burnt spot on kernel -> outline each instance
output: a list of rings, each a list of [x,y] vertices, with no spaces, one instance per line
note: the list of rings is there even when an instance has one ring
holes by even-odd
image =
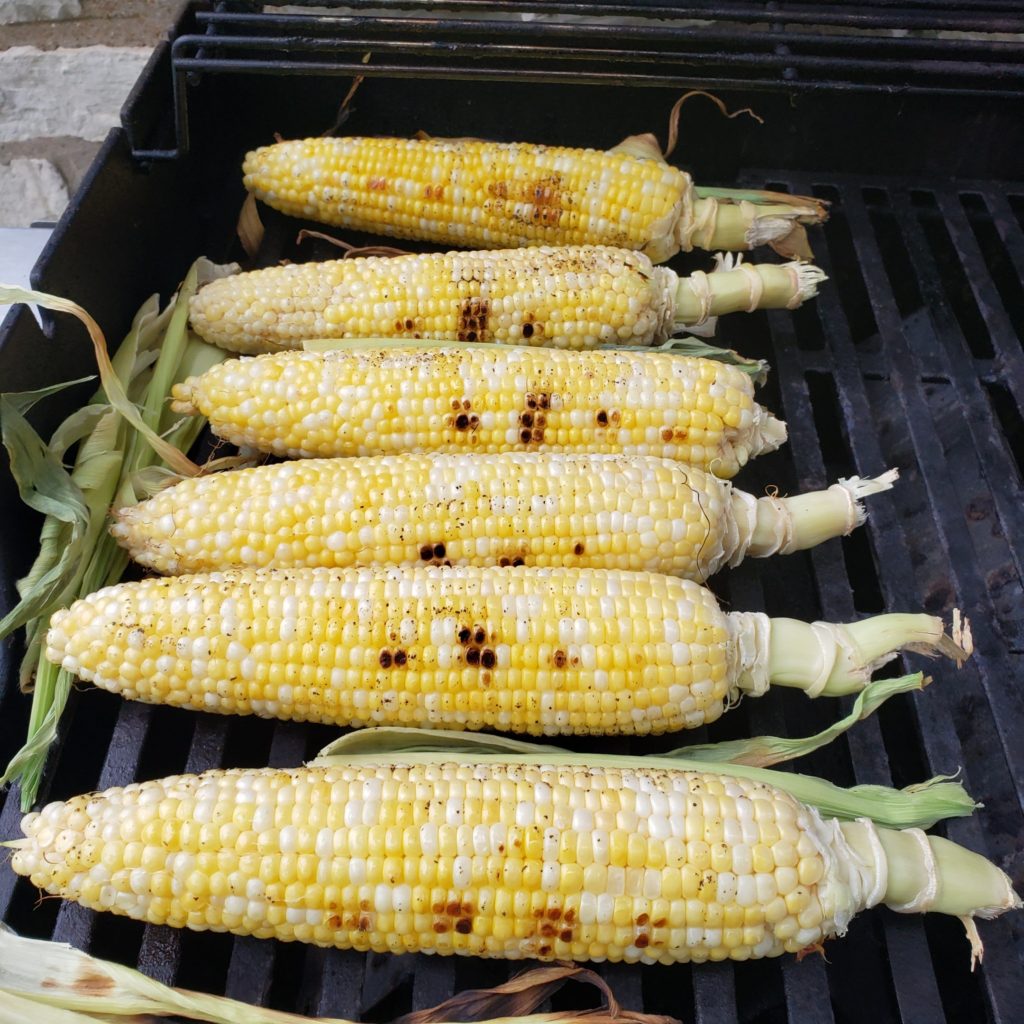
[[[481,652],[480,659],[480,664],[485,669],[492,669],[496,663],[496,655],[494,651],[490,649],[485,649]]]
[[[572,941],[573,937],[573,931],[567,927],[560,932],[559,937],[562,941],[567,943]]]
[[[522,329],[522,333],[523,337],[528,339],[533,337],[534,331],[534,325],[529,322],[523,324]]]
[[[554,667],[560,669],[565,667],[568,659],[565,650],[558,649],[553,652],[551,658],[551,662]]]
[[[634,941],[634,945],[639,949],[646,948],[649,944],[650,938],[647,934],[639,934]]]
[[[641,927],[647,925],[649,921],[649,915],[646,913],[641,913],[636,919],[636,924]]]
[[[604,427],[608,425],[609,419],[608,412],[602,409],[597,412],[595,419],[598,426]]]
[[[468,664],[473,665],[479,664],[480,660],[480,650],[475,647],[469,647],[466,652],[466,660]]]
[[[464,644],[468,643],[472,635],[472,630],[468,627],[462,627],[458,634],[458,639],[461,644]]]
[[[472,930],[472,920],[468,918],[460,918],[455,925],[455,931],[463,935],[469,934]]]
[[[401,667],[406,665],[408,658],[407,653],[403,650],[395,650],[393,657],[393,664],[397,667]]]
[[[576,911],[572,908],[570,908],[565,911],[564,916],[564,921],[568,924],[572,924],[576,916]]]
[[[574,546],[573,550],[575,555],[580,556],[585,552],[585,543],[582,541],[577,541]]]
[[[454,424],[457,430],[469,430],[469,416],[464,413],[460,413],[455,419]]]
[[[386,669],[391,667],[393,662],[393,657],[390,651],[386,650],[382,650],[379,655],[379,663],[381,667]]]
[[[448,930],[448,924],[443,921],[435,921],[432,926],[433,931],[438,934],[445,934]]]
[[[673,438],[673,430],[670,428],[664,428],[661,432],[661,437],[663,441],[667,442],[671,442]]]
[[[489,316],[489,301],[478,297],[473,297],[463,301],[459,309],[457,329],[457,338],[461,341],[475,342],[487,340]]]

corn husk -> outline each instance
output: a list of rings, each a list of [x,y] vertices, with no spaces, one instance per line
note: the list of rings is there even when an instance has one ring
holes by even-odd
[[[0,1024],[31,1021],[35,1024],[92,1024],[101,1020],[138,1024],[158,1016],[225,1024],[349,1024],[338,1018],[312,1018],[251,1005],[230,998],[167,986],[131,968],[91,956],[63,943],[20,937],[4,926],[0,930]],[[673,1018],[622,1010],[604,980],[587,968],[557,965],[527,971],[495,989],[462,992],[434,1008],[409,1014],[394,1024],[442,1024],[449,1021],[488,1021],[493,1024],[677,1024]],[[600,1008],[582,1011],[563,1011],[526,1016],[571,978],[598,986],[605,1000]]]
[[[188,299],[201,284],[234,269],[199,260],[190,270],[175,299],[161,312],[158,296],[151,297],[138,312],[126,338],[111,359],[101,329],[83,308],[70,301],[38,292],[0,284],[0,304],[30,302],[50,310],[69,313],[84,323],[94,348],[102,386],[85,406],[72,413],[45,442],[26,418],[36,403],[90,378],[59,384],[33,391],[0,395],[0,428],[16,484],[24,502],[44,516],[38,556],[26,576],[18,582],[19,602],[0,622],[0,640],[24,626],[27,650],[19,673],[23,691],[34,691],[27,738],[0,778],[0,785],[20,780],[23,810],[35,801],[48,751],[56,736],[59,720],[71,692],[72,676],[46,660],[40,648],[50,614],[80,597],[121,579],[128,558],[106,531],[109,507],[133,503],[156,488],[167,474],[194,475],[201,470],[185,454],[206,423],[202,418],[176,419],[166,403],[173,383],[209,368],[227,355],[187,331]],[[66,466],[68,452],[77,444],[73,466]]]

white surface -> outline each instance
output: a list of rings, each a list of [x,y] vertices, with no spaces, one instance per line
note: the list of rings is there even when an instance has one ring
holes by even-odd
[[[9,24],[29,22],[63,20],[77,17],[81,12],[80,0],[0,0],[0,24]]]
[[[0,164],[0,227],[27,228],[35,222],[57,220],[67,204],[69,197],[66,183],[55,165],[47,159],[26,158],[16,158],[7,164]]]
[[[29,274],[51,232],[50,228],[0,228],[0,283],[30,288]],[[4,317],[7,311],[5,307],[0,307],[0,320]]]
[[[110,128],[119,123],[120,108],[152,52],[150,48],[93,46],[76,49],[62,48],[46,51],[31,47],[16,47],[0,52],[0,143],[48,137],[70,136],[101,142]]]

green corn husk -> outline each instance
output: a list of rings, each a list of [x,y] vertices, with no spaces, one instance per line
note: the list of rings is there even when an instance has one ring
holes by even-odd
[[[693,336],[673,337],[658,345],[598,345],[593,351],[661,352],[688,357],[705,358],[732,365],[750,376],[755,384],[763,384],[767,378],[768,366],[763,360],[749,359],[732,350],[712,346]],[[303,341],[301,350],[309,352],[325,352],[356,349],[413,348],[477,349],[482,347],[479,342],[474,342],[402,338],[349,338],[329,339],[308,339]],[[501,348],[532,348],[528,346],[502,345]]]
[[[128,1024],[141,1024],[158,1016],[220,1024],[349,1024],[336,1018],[312,1018],[251,1005],[230,998],[170,987],[123,965],[95,958],[66,944],[20,937],[0,924],[0,1024],[31,1021],[35,1024],[90,1024],[114,1020]],[[394,1024],[421,1024],[488,1019],[491,1024],[680,1024],[672,1018],[622,1010],[604,980],[585,967],[551,966],[525,972],[493,989],[462,992],[434,1008],[407,1015]],[[573,979],[593,984],[603,993],[603,1006],[582,1012],[564,1011],[525,1016],[567,981]]]
[[[82,308],[64,299],[0,284],[0,304],[31,302],[51,310],[70,313],[85,323],[94,347],[102,385],[87,405],[71,414],[45,443],[25,418],[38,401],[90,378],[17,394],[0,394],[0,428],[18,490],[25,503],[45,516],[40,535],[40,552],[26,576],[18,584],[20,601],[0,622],[0,640],[22,626],[26,631],[26,651],[19,674],[22,690],[33,692],[27,739],[0,777],[0,785],[19,780],[25,811],[36,799],[45,760],[70,692],[73,677],[45,659],[40,648],[50,615],[79,597],[119,580],[129,559],[106,531],[108,508],[133,502],[155,490],[169,474],[193,475],[200,470],[184,455],[206,423],[202,418],[175,418],[166,404],[171,385],[224,359],[226,355],[187,331],[188,300],[200,284],[230,270],[200,259],[190,270],[174,301],[161,312],[157,295],[143,305],[115,356],[111,360],[101,330]],[[65,466],[66,453],[76,442],[79,446],[71,470]]]
[[[444,730],[421,730],[398,727],[381,727],[350,732],[322,749],[311,764],[329,766],[392,763],[415,764],[458,762],[478,764],[507,763],[560,766],[584,763],[591,767],[613,767],[630,769],[710,772],[767,783],[784,791],[827,816],[849,821],[865,817],[887,828],[928,828],[947,818],[968,816],[980,806],[968,795],[962,785],[943,775],[901,790],[879,785],[860,785],[846,789],[814,777],[744,764],[745,744],[756,750],[775,739],[763,737],[722,745],[729,759],[711,760],[715,745],[696,746],[697,758],[685,747],[659,755],[578,754],[559,747],[505,737]]]

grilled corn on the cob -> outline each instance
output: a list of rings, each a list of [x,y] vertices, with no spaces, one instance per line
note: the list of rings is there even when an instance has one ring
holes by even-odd
[[[699,195],[687,173],[667,164],[655,147],[644,146],[639,139],[612,151],[468,140],[346,137],[285,141],[249,152],[243,166],[245,187],[263,202],[288,214],[375,234],[477,248],[498,248],[561,244],[600,244],[641,250],[658,263],[683,249],[744,250],[770,242],[788,256],[808,253],[802,225],[818,223],[825,218],[824,204],[814,198],[752,192]]]
[[[662,456],[710,470],[718,477],[731,477],[752,457],[777,448],[786,439],[785,426],[753,400],[753,386],[744,372],[723,363],[656,352],[566,351],[544,348],[472,346],[465,348],[357,348],[326,352],[287,352],[225,362],[173,388],[175,411],[206,415],[214,432],[234,443],[290,457],[372,455],[405,452],[478,452],[533,451],[618,453]]]
[[[961,916],[973,931],[973,916],[993,917],[1021,905],[1004,873],[981,856],[917,829],[897,830],[825,817],[772,784],[706,771],[596,765],[582,757],[519,764],[515,758],[428,759],[402,753],[292,769],[230,770],[146,782],[53,803],[23,819],[24,839],[14,841],[13,869],[48,893],[146,922],[363,950],[471,954],[489,957],[660,962],[753,959],[806,949],[844,932],[855,913],[882,902],[902,912],[932,911]]]
[[[874,480],[846,479],[826,490],[787,498],[751,496],[701,470],[656,457],[579,454],[505,453],[488,455],[413,454],[346,459],[308,459],[186,479],[143,502],[117,510],[111,532],[138,562],[161,573],[178,574],[239,567],[266,568],[415,564],[571,566],[663,572],[700,580],[745,558],[787,554],[851,532],[865,517],[859,498],[890,488],[895,470]]]
[[[428,568],[249,570],[147,579],[106,588],[53,615],[46,641],[46,657],[91,683],[135,699],[214,711],[353,725],[387,724],[553,733],[642,734],[693,728],[715,720],[743,693],[759,695],[773,682],[805,689],[810,695],[851,693],[867,685],[872,671],[906,645],[962,656],[937,619],[926,615],[881,616],[845,626],[803,623],[752,613],[723,613],[711,592],[690,581],[656,574],[594,569]]]
[[[590,246],[359,258],[271,267],[211,282],[194,297],[190,306],[192,326],[205,340],[234,352],[253,353],[300,347],[305,339],[379,337],[542,345],[566,348],[659,344],[684,327],[703,325],[712,317],[736,311],[778,307],[793,308],[814,294],[824,275],[810,264],[740,266],[679,278],[670,268],[654,267],[645,255],[627,250]]]

